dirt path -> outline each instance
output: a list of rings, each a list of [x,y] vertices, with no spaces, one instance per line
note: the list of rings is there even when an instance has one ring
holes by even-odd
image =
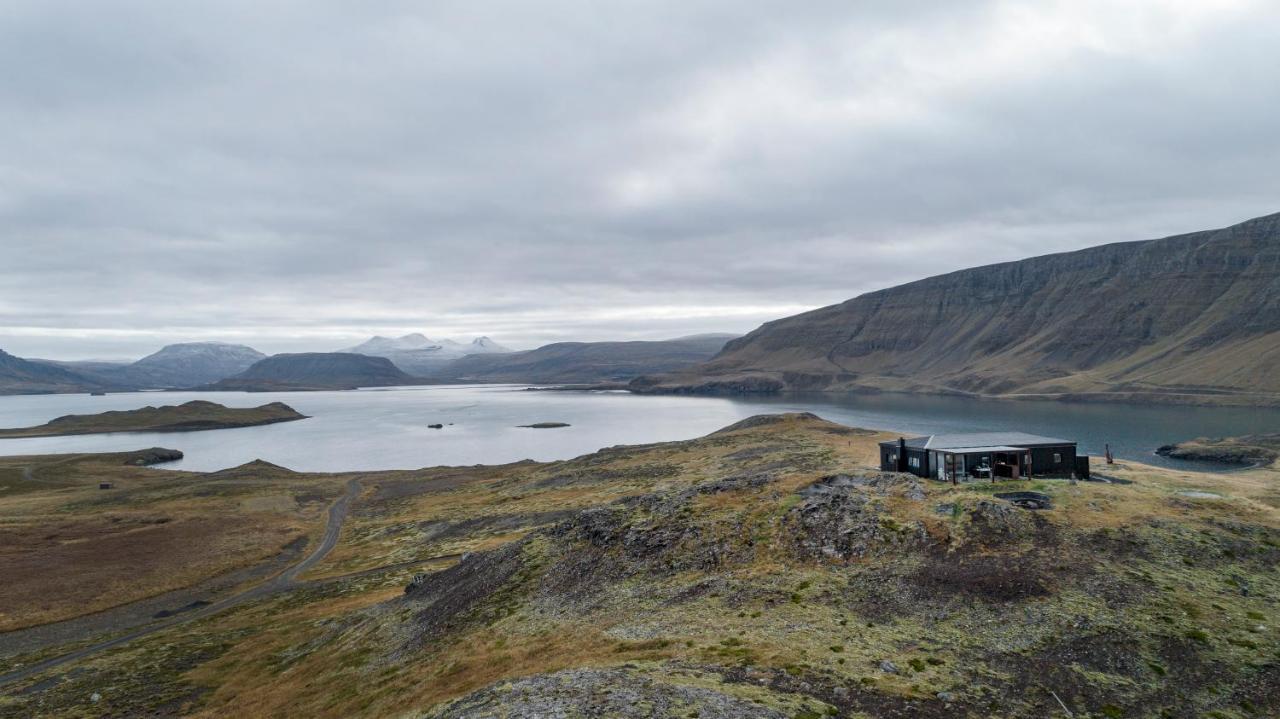
[[[360,479],[352,479],[347,484],[345,493],[330,506],[328,520],[323,538],[317,547],[303,559],[269,580],[238,593],[192,610],[173,615],[163,620],[110,639],[0,675],[0,687],[24,679],[61,665],[82,659],[97,653],[120,646],[162,630],[191,621],[204,618],[237,606],[306,584],[296,579],[298,575],[320,562],[337,544],[342,525],[352,504],[361,492]]]

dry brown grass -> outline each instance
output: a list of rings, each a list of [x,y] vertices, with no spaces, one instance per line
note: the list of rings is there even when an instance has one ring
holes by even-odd
[[[202,579],[271,557],[301,533],[296,526],[277,526],[249,517],[209,517],[136,514],[65,520],[50,524],[0,529],[0,594],[0,632],[75,617],[196,583]]]
[[[295,539],[322,531],[327,500],[339,485],[332,480],[301,477],[293,482],[219,482],[202,479],[202,475],[124,466],[116,454],[0,458],[0,471],[18,483],[14,491],[0,492],[0,578],[0,632],[77,617],[192,585],[214,576],[269,559]],[[299,505],[294,496],[312,494],[313,500]],[[98,490],[98,481],[111,481],[113,489]]]

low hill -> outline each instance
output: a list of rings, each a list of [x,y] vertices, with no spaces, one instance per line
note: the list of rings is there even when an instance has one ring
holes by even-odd
[[[669,372],[704,361],[715,355],[733,335],[707,334],[661,341],[598,342],[567,342],[550,344],[533,350],[494,355],[471,355],[450,363],[429,376],[438,380],[461,382],[504,382],[579,383],[624,382],[646,373]]]
[[[253,408],[229,408],[217,403],[195,400],[177,406],[145,407],[136,410],[114,411],[85,415],[69,415],[58,417],[41,426],[12,429],[0,429],[0,438],[39,437],[120,432],[177,432],[246,427],[298,420],[307,418],[287,405],[277,402]]]
[[[277,390],[337,389],[412,384],[417,380],[399,369],[389,359],[350,353],[298,353],[274,355],[255,363],[246,370],[234,376],[200,388],[210,390],[270,391]]]
[[[0,394],[23,394],[78,393],[100,391],[113,387],[111,382],[55,365],[16,357],[0,350]]]
[[[1010,397],[1143,400],[1280,405],[1280,213],[1225,228],[1153,240],[1113,244],[960,271],[866,294],[836,305],[768,323],[728,345],[714,360],[686,371],[637,381],[635,390],[687,392],[813,390],[884,390]]]

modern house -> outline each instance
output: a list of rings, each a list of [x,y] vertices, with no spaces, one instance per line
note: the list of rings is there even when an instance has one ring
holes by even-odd
[[[920,476],[955,482],[980,479],[1043,477],[1089,477],[1088,456],[1077,455],[1077,442],[1017,432],[987,432],[931,435],[880,442],[880,464],[883,471],[907,472]]]

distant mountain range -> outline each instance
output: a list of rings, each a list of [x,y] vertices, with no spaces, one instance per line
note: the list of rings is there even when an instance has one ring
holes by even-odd
[[[1024,398],[1028,397],[1280,405],[1280,213],[1221,229],[1152,240],[1121,243],[958,271],[862,295],[846,302],[768,323],[726,346],[713,360],[685,370],[638,379],[632,387],[641,392],[772,392],[784,390],[866,391],[883,390]]]
[[[1115,244],[962,270],[858,296],[846,302],[767,323],[744,337],[705,335],[654,342],[565,342],[514,353],[482,336],[467,345],[413,334],[397,338],[374,337],[346,352],[264,356],[248,347],[213,343],[174,345],[130,365],[23,360],[0,352],[0,393],[67,392],[202,385],[224,389],[335,388],[438,382],[629,383],[633,391],[693,393],[775,392],[791,390],[916,392],[1003,398],[1039,398],[1280,406],[1280,213],[1225,228],[1159,239]]]
[[[0,350],[0,394],[80,393],[106,390],[109,384],[53,364],[19,358]]]
[[[625,382],[647,373],[675,371],[709,359],[722,349],[726,342],[737,336],[729,334],[705,334],[661,341],[594,342],[565,342],[551,344],[527,351],[485,355],[472,354],[448,364],[430,376],[437,381],[462,382],[526,382],[568,384],[582,384],[612,382]]]
[[[30,360],[40,363],[59,367],[78,376],[83,383],[120,389],[164,389],[187,388],[216,381],[243,371],[267,355],[247,346],[216,342],[196,342],[169,345],[154,353],[134,362]]]
[[[265,355],[247,346],[212,342],[174,344],[135,362],[27,360],[0,353],[0,394],[119,391],[146,389],[184,389],[261,391],[326,389],[456,382],[500,382],[581,383],[624,382],[646,373],[671,372],[703,361],[714,355],[732,335],[700,335],[664,341],[560,343],[516,353],[484,336],[465,344],[446,340],[432,340],[418,333],[396,338],[375,337],[343,352]]]
[[[414,333],[395,338],[376,336],[358,345],[338,351],[387,358],[403,371],[416,376],[429,376],[436,373],[451,362],[473,354],[500,354],[512,351],[487,337],[479,337],[466,344],[447,339],[433,340],[419,333]]]
[[[353,353],[297,353],[293,354],[278,354],[258,361],[244,371],[201,388],[210,390],[273,391],[338,389],[414,384],[417,380],[399,369],[389,359]]]

